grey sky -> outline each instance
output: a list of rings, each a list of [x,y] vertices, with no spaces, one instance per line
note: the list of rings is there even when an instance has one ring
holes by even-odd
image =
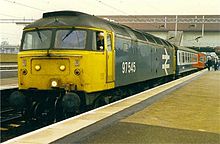
[[[30,18],[37,19],[41,17],[43,13],[48,11],[63,10],[74,10],[96,15],[167,15],[165,14],[172,15],[220,15],[220,0],[0,0],[0,19]],[[23,26],[21,25],[18,26],[14,24],[4,24],[0,23],[0,41],[7,40],[14,45],[19,43]]]

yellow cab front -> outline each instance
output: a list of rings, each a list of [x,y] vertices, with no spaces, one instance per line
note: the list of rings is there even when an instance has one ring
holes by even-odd
[[[33,28],[24,30],[21,47],[18,57],[18,67],[19,89],[25,90],[26,89],[49,90],[59,88],[71,91],[72,90],[91,92],[114,88],[114,50],[113,33],[105,31],[100,29],[88,28],[65,27],[61,28],[55,27],[44,28]]]

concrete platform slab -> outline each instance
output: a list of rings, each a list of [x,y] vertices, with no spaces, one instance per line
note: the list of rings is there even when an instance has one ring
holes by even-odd
[[[13,88],[17,88],[18,86],[18,78],[14,77],[15,78],[6,78],[0,79],[0,90],[10,89]]]

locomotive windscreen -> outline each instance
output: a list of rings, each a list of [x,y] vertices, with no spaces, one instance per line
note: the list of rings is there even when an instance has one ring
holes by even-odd
[[[23,50],[38,49],[49,49],[51,44],[52,34],[52,30],[36,30],[32,31],[28,31],[24,33],[24,36],[22,44],[22,48]]]
[[[104,40],[100,40],[98,35],[103,32],[85,29],[67,28],[58,29],[56,28],[52,28],[50,29],[37,29],[29,31],[25,31],[23,35],[21,47],[21,50],[43,50],[54,49],[65,50],[63,49],[70,50],[92,50],[96,51],[96,50],[100,51],[101,50],[102,51],[104,47]]]

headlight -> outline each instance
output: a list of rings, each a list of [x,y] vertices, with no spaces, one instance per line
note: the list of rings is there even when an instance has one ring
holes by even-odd
[[[52,88],[53,87],[57,87],[58,86],[58,82],[56,80],[52,80],[51,83]]]
[[[60,68],[61,71],[64,71],[66,69],[65,65],[61,65]]]
[[[35,65],[35,70],[38,71],[42,68],[41,67],[40,65]]]

